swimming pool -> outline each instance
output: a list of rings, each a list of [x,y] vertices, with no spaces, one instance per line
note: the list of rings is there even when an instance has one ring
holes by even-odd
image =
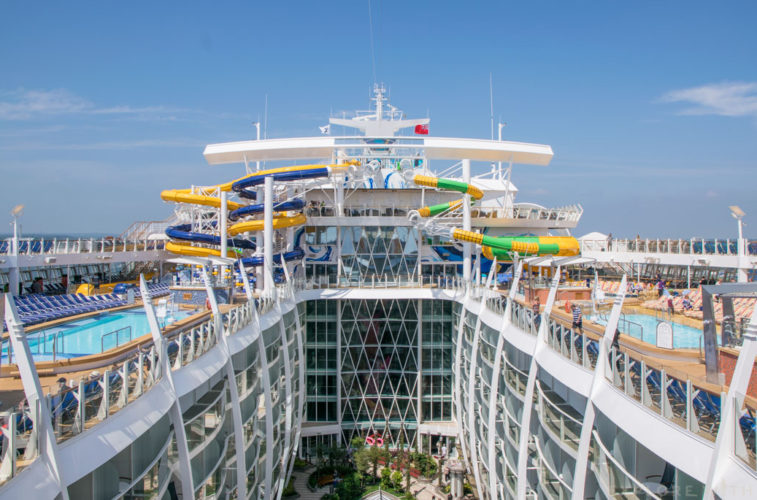
[[[29,347],[35,361],[47,361],[55,359],[72,358],[104,352],[146,334],[150,331],[145,311],[141,308],[105,313],[64,323],[60,325],[27,334]],[[167,311],[164,319],[159,319],[162,327],[192,314],[192,311]],[[2,363],[8,363],[8,343],[4,340],[2,348]]]
[[[624,314],[618,326],[621,332],[656,346],[656,329],[659,321],[656,317],[642,314]],[[699,329],[678,323],[670,322],[673,329],[673,344],[674,348],[686,348],[699,349],[703,331]],[[593,316],[588,318],[599,324],[603,325],[607,323],[607,318],[602,316]],[[720,343],[720,335],[717,336],[718,346]]]

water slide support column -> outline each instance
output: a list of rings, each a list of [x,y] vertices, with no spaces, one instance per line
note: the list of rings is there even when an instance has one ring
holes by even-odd
[[[471,267],[472,243],[467,242],[463,244],[463,278],[467,285],[471,279]],[[466,231],[471,231],[471,221],[470,198],[469,194],[464,194],[463,211],[463,229]],[[466,183],[470,183],[470,159],[462,159],[462,167],[463,181]]]
[[[61,464],[58,459],[58,447],[56,437],[51,425],[52,417],[43,392],[33,358],[29,347],[24,329],[21,323],[11,294],[6,294],[4,302],[0,302],[0,319],[4,316],[8,331],[9,338],[16,357],[16,362],[26,398],[33,415],[39,415],[33,425],[38,428],[39,444],[39,456],[46,464],[59,490],[59,497],[65,500],[69,499],[67,487],[63,482],[61,471]],[[18,248],[16,239],[13,247]],[[38,407],[38,413],[34,412],[35,407]]]
[[[13,224],[13,235],[11,253],[11,257],[12,265],[9,270],[8,276],[9,280],[9,292],[14,296],[18,295],[19,293],[20,272],[18,264],[19,245],[18,226],[19,225],[17,216],[15,216]]]
[[[228,245],[227,236],[227,192],[221,190],[220,197],[219,228],[221,258],[226,258],[227,256]],[[222,281],[225,279],[226,273],[226,265],[221,265],[219,274]]]
[[[273,276],[273,182],[273,177],[267,176],[265,179],[264,189],[265,193],[264,210],[264,289],[266,296],[270,296],[273,292],[274,287]]]
[[[738,261],[737,281],[740,283],[744,283],[748,282],[748,266],[746,256],[746,241],[743,237],[743,225],[742,218],[738,217],[738,242],[737,246],[738,254]]]
[[[260,295],[262,293],[264,284],[264,267],[260,266],[254,267],[256,279],[255,288]],[[255,234],[255,238],[256,246],[255,255],[259,256],[263,254],[263,247],[264,231],[257,231]],[[259,186],[256,190],[256,200],[259,202],[264,195],[264,189]]]

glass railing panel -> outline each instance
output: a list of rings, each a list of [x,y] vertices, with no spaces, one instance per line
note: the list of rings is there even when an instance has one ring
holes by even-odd
[[[619,352],[614,346],[608,355],[608,368],[606,376],[611,384],[650,410],[689,431],[714,442],[720,424],[722,394],[717,394],[697,385],[687,377],[669,374],[662,365],[636,358],[628,352]]]
[[[610,498],[631,498],[660,500],[660,497],[655,494],[639,479],[627,471],[624,467],[608,450],[601,441],[595,429],[592,434],[589,457],[590,468],[594,473],[601,490]]]

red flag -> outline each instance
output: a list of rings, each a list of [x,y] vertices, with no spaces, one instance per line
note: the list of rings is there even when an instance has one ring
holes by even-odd
[[[429,130],[427,125],[423,125],[419,124],[420,125],[416,125],[414,130],[415,134],[429,135]]]

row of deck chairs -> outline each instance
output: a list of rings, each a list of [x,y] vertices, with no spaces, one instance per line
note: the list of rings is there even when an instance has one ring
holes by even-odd
[[[148,283],[147,286],[148,290],[153,298],[168,295],[170,292],[170,285],[166,283]],[[141,297],[141,292],[138,287],[135,291],[135,297]]]
[[[153,298],[158,297],[165,296],[170,293],[170,285],[166,283],[148,283],[147,286],[148,290]],[[138,298],[141,297],[141,290],[137,285],[122,283],[124,284],[117,284],[113,291],[117,294],[125,294],[131,288],[134,292],[134,296]]]
[[[680,295],[673,297],[674,311],[696,319],[702,319],[703,315],[701,310],[702,302],[701,289],[690,291],[686,297],[691,303],[693,309],[685,310],[683,306],[684,296]],[[737,298],[733,300],[734,313],[737,321],[750,319],[753,311],[756,298]],[[664,296],[657,299],[644,302],[643,306],[654,310],[667,311],[668,307],[667,303],[668,297]],[[715,318],[717,322],[722,322],[723,314],[722,301],[715,301],[713,304]]]
[[[17,306],[21,322],[25,325],[31,325],[66,317],[125,305],[127,301],[113,294],[88,296],[81,294],[73,294],[50,296],[36,294],[17,297]]]

